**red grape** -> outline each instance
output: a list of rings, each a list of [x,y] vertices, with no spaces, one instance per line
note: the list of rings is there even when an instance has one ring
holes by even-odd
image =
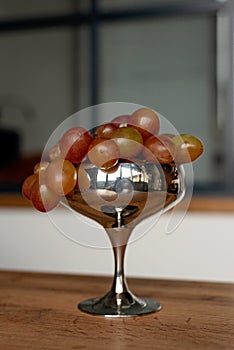
[[[88,150],[89,145],[93,139],[91,134],[85,129],[81,127],[75,127],[70,129],[63,135],[61,140],[60,140],[59,144],[61,151],[65,158],[73,163],[79,164],[83,159],[85,157]]]
[[[137,110],[132,114],[130,123],[141,132],[142,136],[144,140],[150,136],[153,135],[157,134],[159,131],[160,125],[160,121],[158,115],[152,110],[148,108],[141,108]]]
[[[195,160],[203,153],[203,144],[197,137],[188,134],[176,135],[167,133],[159,135],[160,121],[158,114],[149,108],[143,107],[132,113],[132,115],[126,114],[114,117],[111,122],[107,122],[89,131],[79,126],[72,128],[65,132],[60,141],[51,148],[48,155],[51,162],[45,161],[41,161],[34,166],[34,173],[26,178],[22,185],[22,193],[25,198],[29,199],[37,210],[44,212],[51,210],[57,206],[62,196],[72,198],[75,193],[93,188],[89,172],[93,170],[94,166],[109,174],[116,172],[121,162],[132,162],[138,164],[142,164],[146,161],[164,164],[169,164],[174,161],[179,163],[187,163]]]
[[[50,160],[55,160],[57,158],[63,158],[60,147],[59,143],[56,144],[51,148],[49,152],[49,156]]]
[[[116,165],[119,159],[120,155],[119,149],[116,143],[111,139],[98,138],[94,140],[93,140],[89,147],[88,152],[88,157],[91,163],[95,165],[100,168],[107,169],[108,169]]]
[[[147,161],[154,162],[156,158],[159,163],[164,164],[168,164],[172,162],[174,158],[175,152],[175,145],[171,138],[165,135],[155,136],[153,135],[146,139],[146,140],[144,144],[145,145],[144,150],[144,155]]]
[[[68,199],[73,197],[74,193],[75,193],[74,189],[66,195],[66,199],[67,197]]]
[[[24,181],[22,185],[22,193],[25,198],[29,200],[31,200],[31,194],[32,188],[36,181],[38,181],[38,175],[34,174],[30,175],[29,175]]]
[[[201,141],[199,139],[192,135],[186,134],[182,134],[176,136],[172,139],[176,147],[176,150],[175,161],[179,163],[187,163],[195,161],[203,152],[203,145]]]
[[[46,169],[49,165],[50,163],[46,161],[42,161],[37,163],[36,164],[34,167],[34,174],[36,174],[46,170]]]
[[[126,114],[127,115],[123,114],[125,115],[120,115],[116,117],[113,119],[112,119],[111,123],[113,123],[118,127],[124,127],[128,126],[128,125],[130,121],[130,115]]]
[[[98,137],[109,139],[113,133],[118,127],[116,124],[112,123],[106,123],[101,125],[95,130],[94,136],[97,138]]]
[[[166,136],[170,138],[170,139],[174,139],[172,138],[176,136],[177,135],[170,133],[163,133],[165,134],[161,134],[161,136]]]
[[[56,159],[50,163],[46,170],[45,175],[45,182],[50,189],[51,190],[58,195],[66,195],[73,190],[76,184],[77,178],[76,168],[74,166],[70,161],[61,159]]]
[[[125,159],[131,158],[136,156],[141,152],[143,145],[143,140],[141,135],[139,131],[134,128],[129,126],[130,127],[123,127],[119,128],[113,133],[112,138],[116,143],[119,149],[120,153],[120,158],[127,158]]]
[[[60,200],[60,196],[51,191],[46,185],[47,184],[40,184],[39,181],[36,181],[33,186],[32,188],[31,195],[31,200],[33,205],[38,211],[45,212],[49,211],[55,208],[58,204]]]

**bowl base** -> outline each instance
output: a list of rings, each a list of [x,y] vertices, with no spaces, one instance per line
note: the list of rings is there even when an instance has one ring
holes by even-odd
[[[111,305],[108,302],[110,298],[110,292],[107,295],[101,298],[94,298],[83,301],[78,304],[78,309],[83,312],[88,313],[94,315],[108,317],[130,317],[143,315],[159,311],[163,308],[160,303],[150,299],[146,298],[140,298],[136,297],[129,293],[132,299],[130,304],[126,305],[122,305],[120,301],[118,306],[118,298],[116,303]]]

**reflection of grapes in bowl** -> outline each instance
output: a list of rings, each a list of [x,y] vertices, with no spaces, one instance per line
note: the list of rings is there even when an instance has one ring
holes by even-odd
[[[191,135],[159,134],[160,124],[160,119],[157,113],[147,108],[139,108],[130,113],[113,116],[113,120],[105,123],[88,131],[80,126],[74,126],[65,131],[55,145],[46,152],[48,159],[44,159],[35,166],[34,173],[25,180],[22,190],[24,195],[31,200],[35,208],[41,211],[49,211],[56,207],[60,201],[72,210],[92,219],[101,225],[107,233],[113,249],[115,261],[115,270],[113,282],[111,289],[105,296],[84,301],[78,305],[79,309],[88,313],[115,317],[140,315],[160,310],[161,306],[158,302],[144,298],[139,298],[133,295],[128,288],[124,273],[124,259],[126,247],[134,227],[148,217],[162,213],[172,208],[182,200],[186,191],[183,163],[190,163],[199,157],[202,152],[202,144],[197,138]]]
[[[98,222],[106,229],[117,228],[115,229],[134,228],[138,222],[151,215],[168,209],[175,205],[175,202],[182,198],[184,191],[182,169],[178,169],[175,164],[170,164],[162,166],[156,163],[143,162],[139,163],[131,163],[121,162],[113,173],[107,173],[93,165],[87,164],[87,167],[82,167],[82,171],[86,172],[90,183],[89,188],[84,191],[76,191],[67,198],[68,203],[73,209]]]

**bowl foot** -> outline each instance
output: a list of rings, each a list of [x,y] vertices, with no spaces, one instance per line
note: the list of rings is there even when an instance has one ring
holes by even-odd
[[[94,298],[83,301],[78,304],[78,309],[86,313],[102,316],[109,317],[123,317],[138,316],[155,312],[161,310],[162,308],[161,304],[153,300],[146,298],[141,298],[135,297],[132,293],[128,292],[117,294],[113,292],[108,292],[104,297],[100,298]]]

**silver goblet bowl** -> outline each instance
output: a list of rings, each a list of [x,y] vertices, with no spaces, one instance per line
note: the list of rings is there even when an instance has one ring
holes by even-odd
[[[185,192],[183,168],[178,166],[174,163],[168,164],[151,163],[144,161],[137,162],[121,162],[113,172],[106,172],[90,164],[84,164],[85,170],[88,174],[90,179],[90,184],[89,188],[82,191],[77,190],[67,200],[71,208],[101,224],[107,233],[113,248],[115,263],[114,277],[111,289],[104,297],[91,299],[79,303],[78,308],[85,312],[93,314],[113,317],[126,316],[133,316],[140,315],[160,310],[161,306],[158,302],[145,298],[139,298],[132,294],[128,288],[124,273],[124,257],[127,244],[132,231],[137,224],[146,218],[150,216],[165,212],[174,206],[182,199]]]

